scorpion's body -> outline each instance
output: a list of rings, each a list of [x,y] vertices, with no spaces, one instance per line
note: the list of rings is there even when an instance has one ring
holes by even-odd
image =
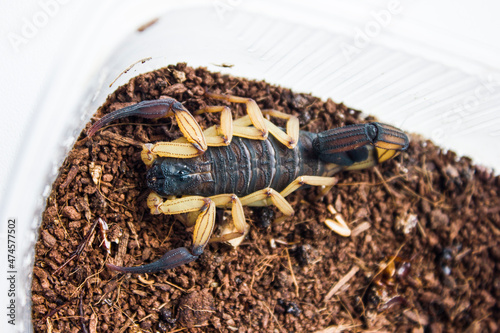
[[[129,267],[107,266],[123,272],[144,273],[173,268],[193,261],[200,255],[210,239],[214,241],[231,241],[242,240],[250,227],[245,220],[243,206],[275,205],[285,217],[294,215],[292,206],[284,198],[303,186],[324,186],[324,194],[338,182],[332,175],[341,170],[363,169],[388,160],[407,148],[409,140],[403,132],[389,125],[377,123],[359,124],[332,129],[319,133],[301,132],[298,117],[273,110],[261,111],[253,99],[209,93],[207,97],[246,105],[248,115],[233,121],[230,108],[222,106],[207,107],[194,113],[221,112],[220,125],[213,126],[203,131],[191,113],[179,102],[171,98],[143,102],[120,109],[104,116],[89,129],[88,135],[92,136],[101,127],[117,119],[129,116],[139,116],[147,118],[159,118],[174,115],[184,136],[172,142],[145,143],[141,155],[144,163],[150,167],[147,174],[147,185],[152,189],[147,202],[152,214],[174,214],[189,213],[185,223],[194,225],[192,250],[179,248],[169,251],[159,261],[139,267]],[[232,227],[223,231],[219,237],[212,237],[215,221],[216,207],[232,209]],[[265,115],[286,120],[286,129],[281,129],[263,116]]]
[[[158,158],[153,164],[147,175],[148,185],[160,195],[188,195],[211,196],[226,193],[232,193],[240,197],[244,196],[265,188],[271,188],[280,192],[294,180],[303,175],[316,176],[330,176],[341,167],[332,168],[331,163],[327,163],[319,159],[313,148],[313,141],[318,135],[314,133],[301,131],[297,145],[291,150],[271,136],[264,140],[252,140],[244,138],[234,137],[230,145],[219,147],[209,147],[205,153],[197,157],[189,159],[169,158]]]

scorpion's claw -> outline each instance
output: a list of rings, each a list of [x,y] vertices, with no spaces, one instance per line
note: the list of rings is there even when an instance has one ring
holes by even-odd
[[[149,264],[144,265],[135,267],[124,267],[118,266],[111,264],[106,264],[107,268],[114,270],[124,273],[133,273],[135,274],[152,273],[170,269],[189,263],[197,259],[199,257],[192,254],[186,248],[182,247],[168,252],[164,255],[158,260]]]
[[[139,103],[120,109],[105,115],[90,128],[87,133],[89,137],[93,136],[99,129],[115,120],[131,116],[138,116],[153,119],[166,117],[175,115],[177,121],[181,131],[188,141],[199,151],[205,151],[207,146],[203,132],[191,113],[179,102],[172,98],[163,98],[165,99],[143,101]]]
[[[119,109],[105,115],[100,119],[89,129],[87,133],[89,137],[93,136],[96,132],[104,126],[118,119],[119,119],[131,116],[137,116],[154,119],[167,116],[176,103],[181,104],[175,100],[167,97],[166,99],[141,101],[142,102]]]

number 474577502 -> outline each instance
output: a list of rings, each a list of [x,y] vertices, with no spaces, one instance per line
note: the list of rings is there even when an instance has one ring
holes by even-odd
[[[8,261],[9,269],[11,270],[15,269],[16,259],[15,255],[16,247],[15,237],[16,231],[16,220],[14,219],[9,219],[8,222],[7,239],[7,243]]]

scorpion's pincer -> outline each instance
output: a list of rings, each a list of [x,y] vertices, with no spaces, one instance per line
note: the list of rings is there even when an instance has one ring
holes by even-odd
[[[203,152],[208,148],[202,131],[199,125],[196,121],[191,113],[179,102],[172,98],[168,97],[157,100],[148,100],[132,105],[123,108],[107,114],[100,119],[89,129],[87,133],[90,138],[101,128],[115,120],[131,116],[137,116],[152,119],[156,119],[174,115],[181,131],[186,138],[198,151]]]
[[[89,137],[93,136],[97,131],[106,125],[118,119],[119,119],[131,116],[139,116],[145,118],[153,119],[165,117],[170,115],[173,104],[178,102],[171,98],[166,98],[164,99],[143,101],[139,103],[122,108],[105,115],[90,127],[87,133]]]

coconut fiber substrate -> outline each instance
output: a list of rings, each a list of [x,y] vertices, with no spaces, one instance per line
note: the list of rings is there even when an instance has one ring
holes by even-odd
[[[397,157],[374,168],[337,174],[339,182],[324,198],[318,199],[319,188],[300,189],[287,197],[295,212],[294,216],[278,224],[271,223],[280,213],[274,208],[244,208],[251,231],[237,249],[223,243],[210,243],[201,257],[190,264],[155,274],[121,274],[105,267],[108,262],[124,266],[135,266],[154,261],[171,249],[191,246],[193,229],[185,229],[178,216],[152,215],[147,207],[146,167],[140,157],[142,143],[173,140],[181,135],[174,118],[153,120],[131,117],[114,122],[89,139],[86,135],[88,125],[62,165],[47,202],[37,244],[32,287],[32,322],[36,332],[334,332],[342,331],[455,332],[497,332],[500,312],[500,198],[500,178],[485,168],[471,164],[471,160],[441,149],[429,141],[412,134],[409,149]],[[242,104],[229,104],[204,97],[205,91],[253,98],[262,109],[273,109],[299,116],[302,130],[314,132],[351,124],[373,121],[372,117],[362,118],[360,112],[336,103],[268,84],[192,68],[179,64],[136,77],[113,93],[95,115],[94,121],[105,114],[131,104],[167,96],[175,98],[192,112],[208,105],[229,105],[235,119],[247,114]],[[351,237],[341,237],[325,226],[324,219],[335,219],[331,207],[346,221],[352,232]],[[109,225],[110,255],[105,249],[100,228],[90,229],[98,217]],[[203,129],[218,123],[219,113],[195,116]],[[231,218],[228,212],[217,210],[217,224]],[[65,266],[61,267],[83,243],[83,251]]]

